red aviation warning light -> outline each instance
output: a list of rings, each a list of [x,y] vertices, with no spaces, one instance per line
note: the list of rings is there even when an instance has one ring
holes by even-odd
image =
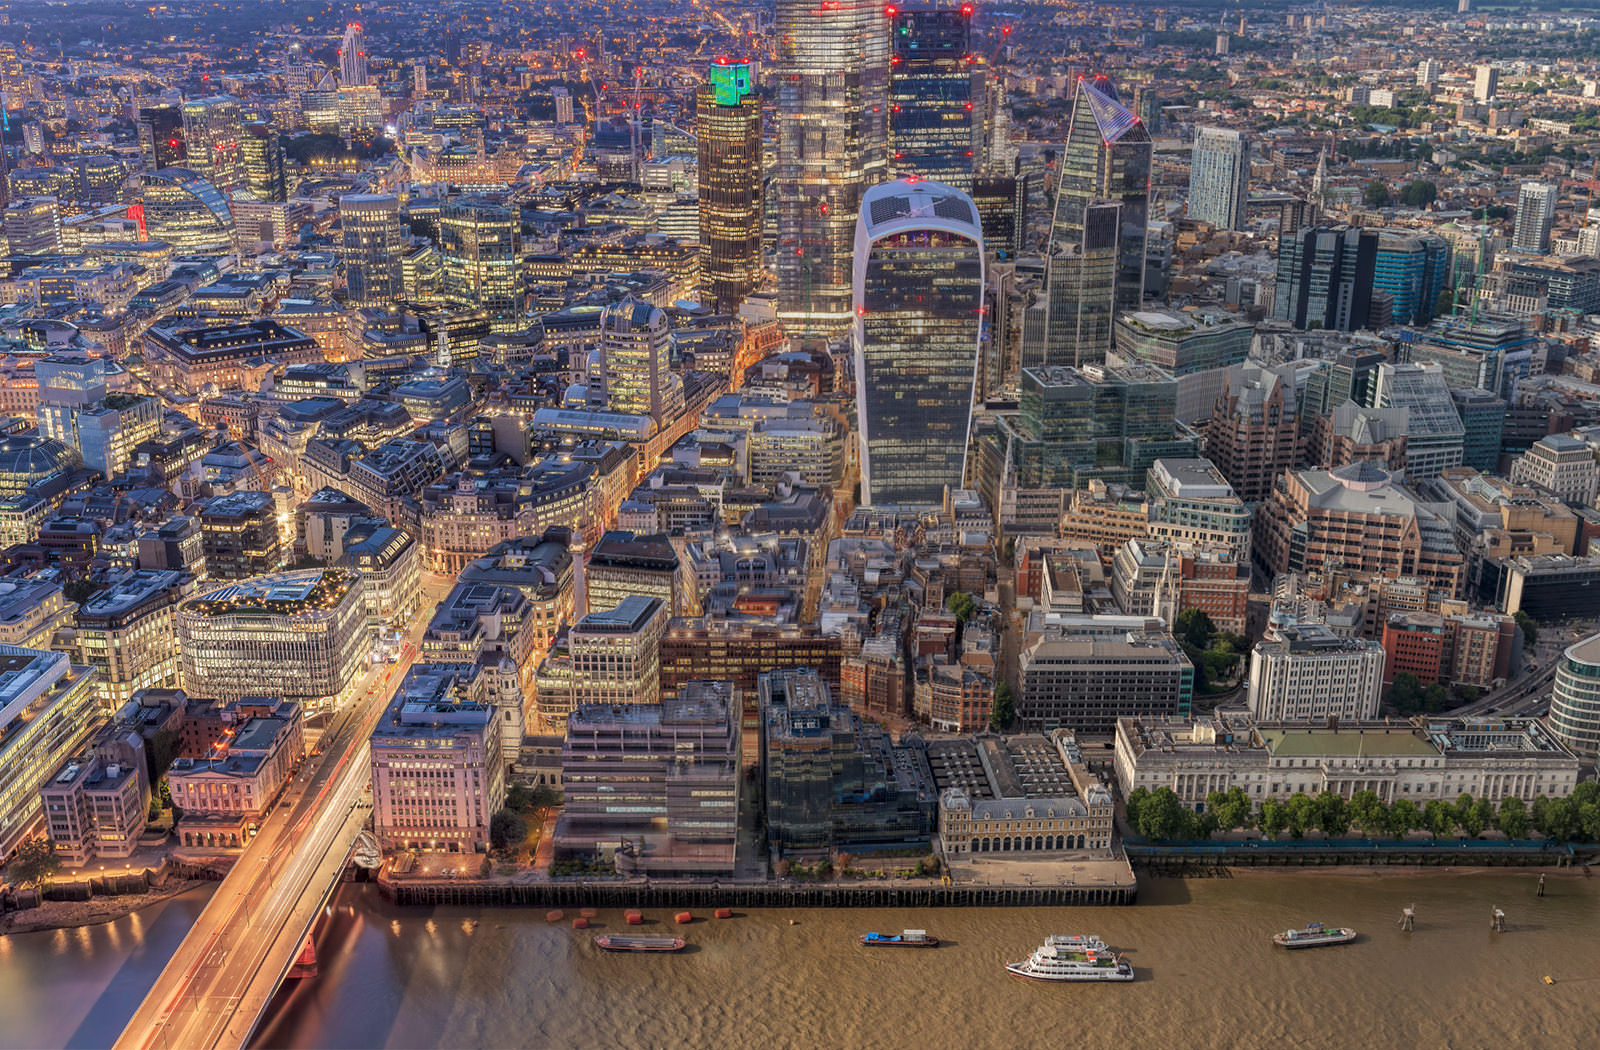
[[[889,18],[894,18],[898,16],[899,10],[897,6],[891,4],[885,6],[885,15]]]
[[[969,18],[973,16],[975,8],[973,4],[963,4],[960,9],[960,14],[964,17]]]

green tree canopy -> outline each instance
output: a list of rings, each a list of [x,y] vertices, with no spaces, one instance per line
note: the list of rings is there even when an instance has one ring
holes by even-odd
[[[1401,189],[1398,196],[1401,203],[1409,207],[1422,208],[1435,201],[1438,197],[1438,190],[1436,184],[1430,181],[1419,179],[1414,179],[1404,185]]]
[[[1188,608],[1179,613],[1175,619],[1173,627],[1174,634],[1180,641],[1199,650],[1206,649],[1217,632],[1212,620],[1204,610],[1197,608]]]
[[[1382,180],[1375,179],[1366,185],[1363,195],[1365,202],[1370,207],[1379,208],[1387,206],[1392,202],[1392,196],[1389,186]]]
[[[490,843],[492,848],[504,852],[520,846],[527,839],[528,831],[526,823],[520,815],[510,809],[501,809],[492,816],[490,827]]]
[[[61,868],[61,861],[48,837],[38,836],[24,841],[16,850],[5,868],[9,880],[18,886],[24,888],[43,884]]]
[[[1530,648],[1536,644],[1538,636],[1538,626],[1536,621],[1525,612],[1519,609],[1512,617],[1522,630],[1524,645]]]
[[[1512,796],[1503,798],[1495,821],[1496,828],[1511,839],[1522,839],[1527,837],[1531,825],[1527,807],[1522,799]]]
[[[994,702],[990,720],[990,727],[998,732],[1003,732],[1009,728],[1015,719],[1015,701],[1009,685],[1003,681],[996,683]]]

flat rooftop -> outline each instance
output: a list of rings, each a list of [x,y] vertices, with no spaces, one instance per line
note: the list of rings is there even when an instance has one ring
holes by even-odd
[[[1293,729],[1280,727],[1258,729],[1259,734],[1274,756],[1308,757],[1322,755],[1354,756],[1359,755],[1433,757],[1439,755],[1438,749],[1408,725],[1382,729],[1340,730],[1324,728]]]

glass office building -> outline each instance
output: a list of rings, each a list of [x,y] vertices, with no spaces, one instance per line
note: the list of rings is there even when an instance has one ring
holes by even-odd
[[[1191,160],[1188,209],[1189,218],[1210,224],[1221,229],[1244,230],[1248,202],[1249,140],[1242,132],[1232,129],[1200,128],[1196,130]]]
[[[383,306],[394,303],[403,296],[402,260],[405,232],[396,197],[385,194],[354,194],[341,197],[338,208],[349,303],[359,307]]]
[[[710,67],[707,81],[696,95],[696,126],[698,145],[698,215],[701,291],[706,303],[720,313],[735,313],[745,296],[757,288],[761,281],[763,220],[761,102],[750,80],[750,65],[720,59]]]
[[[875,187],[865,195],[856,230],[854,284],[857,409],[861,451],[862,500],[866,504],[938,504],[945,489],[962,487],[981,332],[984,279],[984,244],[976,208],[964,192],[932,181],[900,180]]]
[[[982,77],[970,52],[972,6],[937,10],[900,10],[891,18],[892,52],[889,79],[890,172],[898,176],[916,175],[971,192],[976,153],[981,145],[981,118],[975,104],[983,100]]]
[[[516,327],[521,312],[522,284],[520,269],[520,218],[509,208],[486,200],[458,200],[441,210],[440,227],[444,299],[452,305],[483,308],[488,314],[492,328],[499,330]]]
[[[1085,244],[1091,206],[1107,200],[1121,205],[1114,301],[1117,309],[1137,309],[1142,303],[1152,150],[1151,138],[1140,119],[1116,98],[1110,82],[1101,76],[1093,81],[1079,78],[1065,147],[1060,159],[1060,175],[1050,241],[1052,256]],[[1069,363],[1052,349],[1050,364]]]
[[[234,252],[235,227],[229,204],[217,187],[192,170],[185,168],[167,168],[143,174],[142,204],[147,237],[169,243],[176,253],[208,253],[225,254]]]
[[[778,235],[775,260],[780,316],[791,335],[835,332],[850,322],[852,239],[864,192],[887,176],[889,32],[883,0],[778,0],[776,9],[778,142],[774,189]]]

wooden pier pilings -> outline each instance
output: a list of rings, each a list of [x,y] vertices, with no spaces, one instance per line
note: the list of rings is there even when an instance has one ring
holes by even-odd
[[[378,880],[385,896],[401,905],[560,908],[818,908],[1071,906],[1135,904],[1138,886],[987,886],[744,884],[653,884],[596,882],[499,883]]]

